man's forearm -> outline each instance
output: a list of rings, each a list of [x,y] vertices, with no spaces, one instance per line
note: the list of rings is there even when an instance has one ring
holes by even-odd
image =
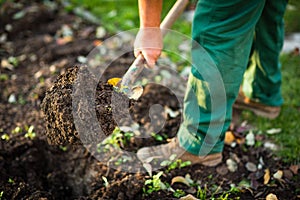
[[[160,25],[161,18],[162,4],[162,0],[139,0],[139,8],[140,22],[140,26],[141,28],[150,27],[159,27]]]

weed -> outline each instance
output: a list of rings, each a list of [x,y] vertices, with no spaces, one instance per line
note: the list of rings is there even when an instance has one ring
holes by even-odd
[[[9,76],[8,75],[3,73],[4,74],[0,74],[0,81],[5,81],[9,79]]]
[[[3,195],[4,193],[4,191],[1,191],[0,194],[0,200],[2,200]]]
[[[104,185],[106,188],[109,184],[109,183],[106,177],[104,176],[102,176],[102,180],[104,181]]]
[[[67,146],[60,145],[59,148],[60,149],[65,152],[66,152],[68,148],[67,147]]]
[[[9,135],[5,133],[5,135],[4,133],[1,137],[2,140],[4,140],[8,141],[10,138],[10,136]]]
[[[17,67],[19,63],[18,59],[15,57],[11,56],[8,58],[8,62],[14,66],[15,67]]]
[[[10,178],[8,179],[8,183],[9,183],[13,184],[14,182],[14,180]]]
[[[31,126],[27,127],[29,126],[25,126],[26,133],[25,134],[25,138],[28,138],[32,140],[36,137],[36,133],[34,131],[34,127],[32,124]]]
[[[167,165],[167,171],[173,170],[177,168],[180,168],[178,169],[191,165],[191,161],[186,161],[184,162],[180,159],[176,159],[177,154],[172,154],[169,158],[169,160],[165,160],[160,163],[161,166],[166,167]]]
[[[147,179],[144,184],[143,191],[143,193],[147,195],[153,193],[151,192],[162,190],[166,190],[168,188],[166,184],[161,181],[160,177],[162,176],[163,172],[161,171],[159,172],[155,175],[153,175],[151,179]]]
[[[179,198],[183,196],[185,196],[185,192],[184,191],[180,189],[176,189],[174,193],[173,191],[173,196],[177,198]]]
[[[21,127],[17,126],[18,127],[14,127],[16,128],[12,130],[12,134],[17,134],[22,132],[23,131]]]
[[[196,197],[200,199],[201,200],[206,200],[207,198],[206,199],[207,195],[207,189],[205,184],[205,187],[202,189],[200,185],[197,187],[197,192]]]
[[[165,139],[160,135],[158,134],[153,132],[152,134],[151,132],[151,136],[157,141],[162,141]]]
[[[97,152],[107,152],[112,147],[118,149],[122,148],[127,145],[130,141],[131,138],[134,137],[134,133],[130,132],[122,132],[119,127],[116,127],[111,135],[97,145]]]

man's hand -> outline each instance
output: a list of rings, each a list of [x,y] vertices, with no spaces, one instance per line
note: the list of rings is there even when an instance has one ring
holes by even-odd
[[[154,67],[155,63],[160,56],[163,45],[162,36],[160,28],[159,29],[162,7],[162,0],[139,0],[139,7],[140,25],[140,29],[136,37],[134,45],[134,52],[135,56],[142,54],[150,68]]]
[[[138,33],[134,44],[134,53],[136,57],[140,54],[142,54],[146,61],[148,66],[151,68],[153,68],[155,64],[161,53],[163,46],[163,41],[161,32],[160,28],[152,27],[154,28],[141,28]]]

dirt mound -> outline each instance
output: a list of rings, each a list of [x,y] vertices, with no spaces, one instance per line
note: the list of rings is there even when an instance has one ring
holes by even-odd
[[[81,67],[76,66],[68,69],[66,72],[58,77],[53,86],[47,91],[41,107],[44,113],[46,123],[47,135],[49,143],[54,144],[79,144],[83,141],[88,142],[94,142],[98,141],[99,135],[103,133],[106,137],[111,134],[117,125],[116,120],[126,118],[126,111],[133,105],[133,101],[128,99],[124,94],[114,91],[113,86],[101,81],[96,86],[95,91],[90,87],[86,87],[82,88],[82,85],[90,86],[96,83],[96,79],[85,66]],[[101,127],[100,132],[102,133],[96,132],[89,134],[89,138],[82,138],[87,135],[80,135],[76,129],[74,121],[74,114],[80,117],[77,126],[80,126],[84,131],[90,129],[97,130],[97,128],[92,128],[90,127],[99,125],[92,123],[94,115],[96,112],[97,120]],[[79,71],[80,67],[80,76],[78,78]],[[114,102],[112,103],[112,97]]]

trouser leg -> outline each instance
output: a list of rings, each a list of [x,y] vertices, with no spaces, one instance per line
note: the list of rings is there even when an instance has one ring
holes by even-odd
[[[245,95],[252,99],[256,99],[260,102],[272,106],[279,106],[283,103],[283,99],[281,95],[281,66],[279,60],[279,56],[283,45],[284,35],[284,27],[283,16],[287,4],[287,0],[267,0],[260,18],[256,26],[255,33],[255,40],[253,46],[253,52],[251,58],[249,67],[245,74],[245,78],[243,84],[243,90]]]
[[[202,46],[193,45],[192,54],[193,65],[192,66],[192,72],[189,79],[184,105],[184,119],[178,133],[178,137],[181,145],[188,151],[194,154],[205,155],[211,153],[217,153],[223,151],[225,132],[230,124],[232,112],[232,106],[238,93],[239,89],[248,60],[254,35],[255,26],[262,12],[266,0],[251,0],[247,1],[243,0],[199,0],[194,18],[192,36],[195,41]]]

